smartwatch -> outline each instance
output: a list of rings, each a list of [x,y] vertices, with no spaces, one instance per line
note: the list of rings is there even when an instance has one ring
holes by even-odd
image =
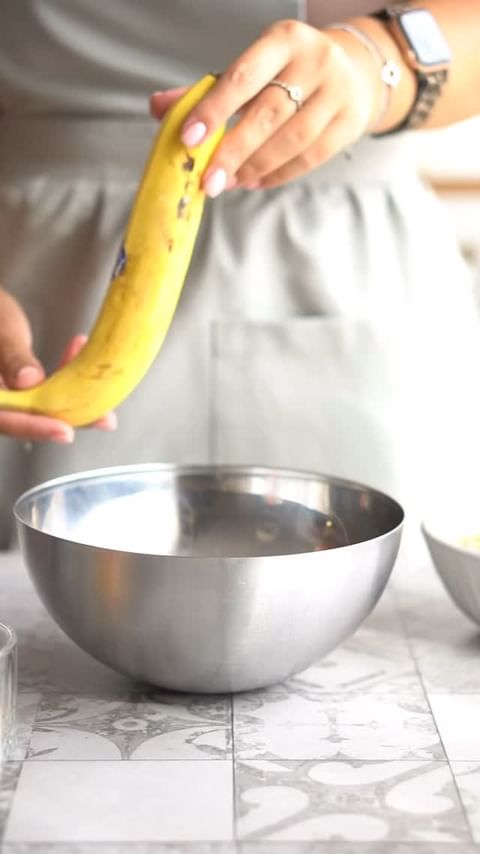
[[[399,47],[408,65],[414,70],[417,80],[417,92],[411,110],[402,123],[386,133],[390,133],[419,127],[426,121],[440,95],[447,80],[452,57],[449,46],[441,29],[434,17],[428,10],[421,8],[407,8],[400,5],[395,5],[373,14],[373,17],[386,23],[392,36]]]

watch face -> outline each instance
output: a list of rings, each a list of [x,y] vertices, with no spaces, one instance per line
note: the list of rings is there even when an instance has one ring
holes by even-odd
[[[423,66],[435,66],[449,63],[451,59],[451,52],[440,28],[431,14],[427,10],[419,9],[406,12],[399,17],[399,23],[404,34],[416,57],[417,62]]]

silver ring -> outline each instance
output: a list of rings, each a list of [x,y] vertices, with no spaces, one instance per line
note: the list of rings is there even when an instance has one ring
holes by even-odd
[[[297,111],[300,110],[303,105],[303,92],[302,88],[298,85],[294,85],[288,84],[281,80],[275,79],[266,85],[273,86],[277,86],[281,88],[286,92],[288,96],[294,103]]]

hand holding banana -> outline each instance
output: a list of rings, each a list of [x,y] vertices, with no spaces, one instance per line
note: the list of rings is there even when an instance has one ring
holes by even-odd
[[[29,323],[20,305],[4,290],[0,287],[0,389],[27,389],[40,383],[45,379],[45,373],[41,364],[32,351],[32,336]],[[57,418],[25,412],[0,410],[0,434],[6,434],[18,439],[30,441],[49,441],[63,444],[72,442],[74,437],[73,427]],[[86,343],[86,335],[76,335],[68,345],[60,361],[60,367],[72,360]],[[109,413],[93,425],[103,430],[110,431],[116,428],[116,417],[114,413]]]
[[[81,426],[97,422],[125,399],[140,381],[158,353],[173,316],[189,264],[202,213],[205,195],[200,186],[200,180],[210,157],[223,132],[222,128],[216,130],[205,143],[193,151],[180,141],[180,132],[183,122],[195,104],[214,85],[215,77],[208,74],[184,94],[169,112],[158,133],[135,200],[107,294],[87,342],[57,371],[37,385],[21,389],[17,367],[16,389],[0,389],[0,409],[17,411],[0,415],[0,429],[10,421],[10,434],[31,438],[44,438],[48,429],[51,437],[62,425]],[[25,340],[26,321],[19,307],[12,302],[15,317]],[[30,359],[29,376],[36,372],[38,380],[43,377],[39,363]],[[18,327],[11,335],[18,340]],[[40,419],[47,416],[48,423]]]
[[[195,107],[184,125],[182,138],[188,145],[202,143],[217,128],[235,115],[239,118],[228,131],[213,155],[203,179],[203,187],[208,195],[214,196],[237,185],[246,189],[271,188],[295,179],[320,166],[368,132],[384,129],[384,123],[395,125],[400,118],[399,113],[413,96],[413,76],[406,67],[398,49],[383,24],[367,17],[350,21],[366,34],[403,70],[398,92],[387,110],[383,111],[385,88],[375,52],[367,50],[364,43],[351,33],[334,28],[323,30],[295,20],[277,21],[223,72],[217,83]],[[183,90],[156,92],[151,99],[151,111],[158,119]]]

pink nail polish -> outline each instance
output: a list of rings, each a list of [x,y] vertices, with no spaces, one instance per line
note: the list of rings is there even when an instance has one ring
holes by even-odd
[[[213,198],[221,194],[225,189],[227,185],[227,176],[225,170],[221,169],[215,169],[206,179],[204,187],[207,195]]]
[[[41,381],[42,377],[41,371],[35,365],[28,365],[21,368],[18,372],[15,379],[18,388],[27,388],[39,383]]]
[[[49,437],[50,441],[62,444],[69,444],[73,443],[74,439],[74,434],[73,429],[71,432],[63,431],[55,431],[51,433]]]
[[[254,190],[258,189],[261,185],[260,182],[250,182],[252,183],[247,183],[243,185],[245,190]]]
[[[113,413],[109,413],[102,421],[99,425],[100,429],[106,432],[112,432],[116,430],[118,425],[117,416]]]
[[[207,131],[207,126],[202,122],[194,122],[193,124],[187,125],[183,128],[181,135],[181,139],[184,144],[190,147],[193,147],[199,144],[205,136]]]

